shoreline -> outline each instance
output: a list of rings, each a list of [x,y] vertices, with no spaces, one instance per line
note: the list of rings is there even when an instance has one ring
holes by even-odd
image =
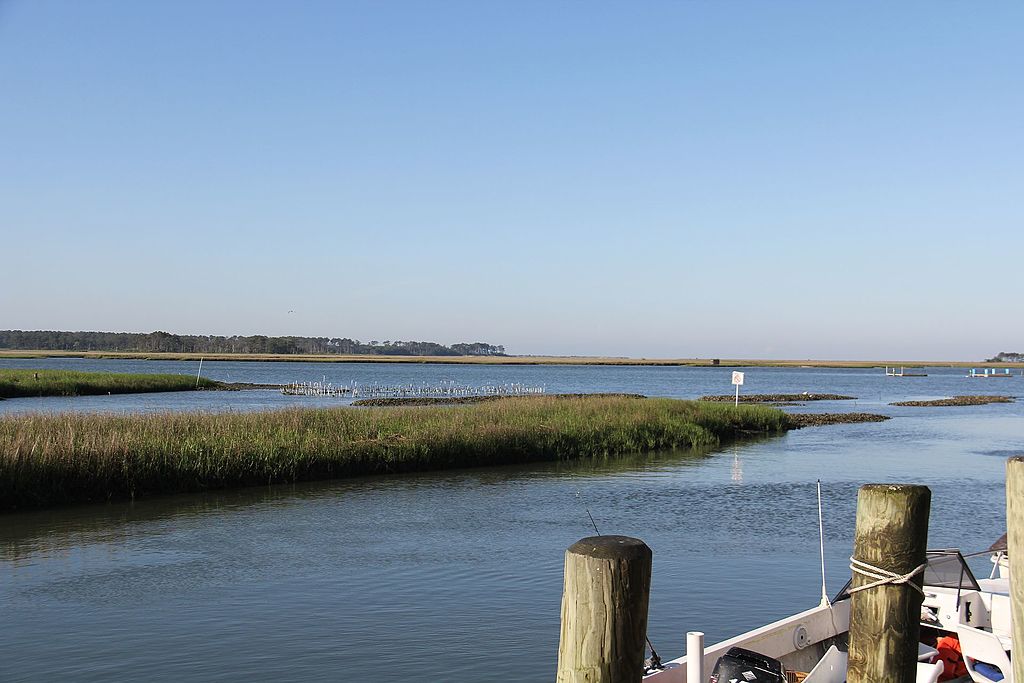
[[[718,359],[717,365],[709,358],[682,358],[670,359],[570,356],[393,356],[383,355],[241,354],[157,353],[128,352],[24,350],[2,349],[0,359],[55,359],[59,358],[188,361],[287,362],[351,363],[394,363],[476,365],[566,365],[611,366],[698,367],[742,368],[747,367],[830,368],[843,369],[898,367],[914,368],[929,367],[974,368],[1024,368],[1024,362],[991,363],[978,361],[838,360],[816,359]]]
[[[858,397],[835,394],[821,393],[809,393],[805,392],[798,394],[770,394],[722,395],[706,395],[699,398],[700,401],[725,403],[738,402],[738,403],[800,405],[806,402],[823,401],[856,401]]]
[[[1015,403],[1015,397],[1002,395],[970,395],[966,396],[955,396],[947,398],[931,400],[913,400],[899,401],[891,403],[888,405],[902,407],[945,407],[968,406],[983,405],[999,403]]]

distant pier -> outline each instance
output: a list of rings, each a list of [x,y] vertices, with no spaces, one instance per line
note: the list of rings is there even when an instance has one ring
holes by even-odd
[[[927,373],[907,373],[902,365],[897,373],[896,367],[886,367],[885,372],[886,376],[897,377],[928,377]]]
[[[1004,368],[1002,372],[997,372],[997,369],[993,368],[985,368],[982,372],[978,372],[976,369],[972,368],[970,374],[965,375],[970,378],[1008,378],[1013,376],[1009,368]]]

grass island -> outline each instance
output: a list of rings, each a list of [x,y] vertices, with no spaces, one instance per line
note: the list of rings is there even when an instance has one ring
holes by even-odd
[[[73,396],[180,391],[221,388],[221,383],[208,379],[184,375],[164,374],[141,374],[102,372],[85,372],[62,370],[28,369],[0,369],[0,398],[38,397],[43,396]]]
[[[598,457],[674,448],[708,447],[751,436],[781,433],[792,427],[784,412],[763,406],[741,406],[669,399],[614,396],[509,397],[470,405],[356,409],[350,408],[296,408],[270,412],[206,414],[186,413],[127,415],[60,413],[0,417],[0,510],[23,509],[69,503],[134,498],[156,494],[197,491],[354,476]]]

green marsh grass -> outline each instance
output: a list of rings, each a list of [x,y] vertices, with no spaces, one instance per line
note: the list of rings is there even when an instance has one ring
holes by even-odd
[[[22,370],[0,369],[0,398],[48,396],[73,396],[193,390],[197,388],[197,378],[185,375],[159,374],[136,374],[33,369]],[[220,383],[200,377],[199,388],[216,388]]]
[[[674,448],[707,447],[748,435],[776,433],[789,428],[784,412],[759,406],[734,406],[677,400],[610,397],[524,397],[465,406],[439,407],[290,409],[272,412],[215,414],[173,413],[155,415],[33,414],[0,418],[0,510],[79,502],[132,498],[150,495],[351,476],[595,457]]]

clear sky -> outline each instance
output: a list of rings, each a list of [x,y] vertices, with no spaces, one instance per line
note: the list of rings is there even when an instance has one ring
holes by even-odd
[[[686,357],[975,359],[1024,347],[1024,2],[617,2],[457,0],[287,2],[0,0],[0,328],[332,336],[382,340],[487,341],[519,353]]]

